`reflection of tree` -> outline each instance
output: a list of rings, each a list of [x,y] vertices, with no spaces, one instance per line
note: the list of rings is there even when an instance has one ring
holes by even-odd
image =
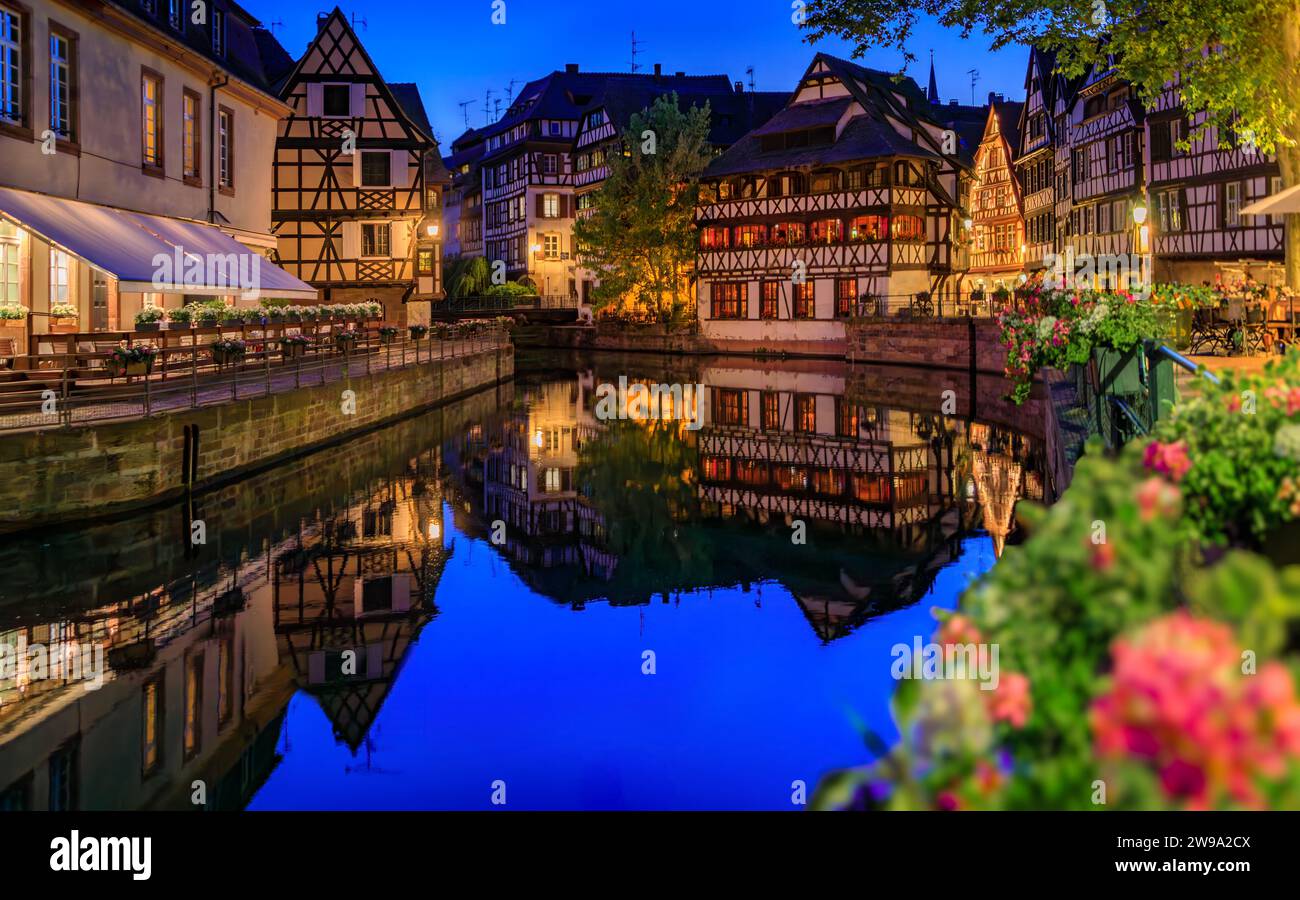
[[[711,584],[713,550],[708,533],[687,524],[697,517],[699,503],[695,484],[699,456],[693,442],[684,439],[680,422],[615,421],[582,446],[577,471],[579,492],[602,516],[608,550],[617,556],[621,573],[645,572],[659,584]]]

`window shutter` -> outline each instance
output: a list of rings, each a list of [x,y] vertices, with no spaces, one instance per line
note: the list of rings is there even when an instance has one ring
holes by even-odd
[[[1227,201],[1227,185],[1221,183],[1217,187],[1218,228],[1223,229],[1227,224],[1227,213],[1226,209]]]
[[[562,219],[571,217],[572,213],[571,207],[572,199],[569,195],[561,195],[560,204],[560,211]]]
[[[535,216],[537,219],[541,219],[545,217],[545,199],[544,195],[539,193],[540,194],[535,195]]]
[[[352,187],[357,188],[362,187],[362,165],[361,167],[362,151],[358,148],[354,148],[351,158],[352,162]]]
[[[392,223],[391,230],[391,252],[392,258],[400,260],[405,259],[409,256],[410,234],[413,223],[407,220],[399,220]]]
[[[363,118],[365,115],[366,85],[353,83],[350,87],[350,113],[353,118]]]
[[[323,115],[323,85],[319,83],[308,83],[306,86],[307,105],[306,114],[309,117],[318,118]]]
[[[341,257],[345,260],[356,259],[360,257],[360,223],[352,221],[342,223],[342,240]]]
[[[410,155],[408,150],[391,150],[391,176],[392,186],[396,188],[410,188]]]

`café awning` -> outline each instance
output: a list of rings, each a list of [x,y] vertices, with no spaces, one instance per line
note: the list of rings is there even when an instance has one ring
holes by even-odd
[[[317,291],[213,225],[192,220],[140,213],[86,202],[0,187],[0,216],[118,280],[120,291],[228,295],[244,295],[247,299],[266,298],[317,300]]]
[[[1254,215],[1300,213],[1300,184],[1256,201],[1239,210],[1241,215]]]

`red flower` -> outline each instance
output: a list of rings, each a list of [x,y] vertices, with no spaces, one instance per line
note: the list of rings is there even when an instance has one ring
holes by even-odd
[[[1176,483],[1180,482],[1191,466],[1191,461],[1187,455],[1185,442],[1180,440],[1169,444],[1153,441],[1147,445],[1144,456],[1144,464],[1146,468],[1163,474]]]

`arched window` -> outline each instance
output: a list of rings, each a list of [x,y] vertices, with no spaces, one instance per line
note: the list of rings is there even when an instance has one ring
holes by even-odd
[[[920,216],[909,214],[894,215],[891,231],[891,236],[894,240],[917,241],[924,239],[924,223]]]
[[[885,240],[889,233],[889,221],[887,216],[881,215],[866,215],[856,217],[850,222],[849,231],[849,241],[878,241]]]

